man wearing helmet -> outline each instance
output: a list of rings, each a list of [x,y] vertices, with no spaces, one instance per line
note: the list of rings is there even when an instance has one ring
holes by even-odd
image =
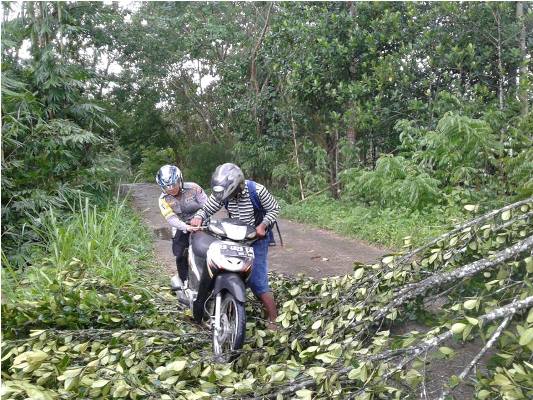
[[[230,163],[226,163],[217,167],[212,177],[211,183],[212,193],[208,200],[189,223],[193,226],[198,226],[224,206],[227,208],[230,218],[236,218],[251,225],[255,226],[257,235],[260,239],[253,244],[255,258],[251,275],[247,283],[251,290],[262,302],[267,316],[269,328],[276,329],[275,320],[277,316],[277,310],[273,294],[269,287],[267,274],[268,270],[267,258],[270,239],[267,234],[276,220],[280,207],[276,200],[263,185],[250,181],[245,181],[243,173],[237,165]],[[258,198],[260,205],[260,211],[254,204],[254,197]]]
[[[159,170],[156,176],[156,181],[162,189],[162,193],[159,198],[159,206],[162,214],[172,227],[173,233],[173,240],[172,247],[173,253],[176,258],[176,264],[181,286],[185,286],[188,278],[188,269],[187,260],[184,254],[189,244],[189,238],[190,232],[198,229],[188,224],[194,215],[207,201],[207,196],[201,187],[195,183],[191,182],[183,182],[182,172],[175,166],[171,165],[164,165]]]

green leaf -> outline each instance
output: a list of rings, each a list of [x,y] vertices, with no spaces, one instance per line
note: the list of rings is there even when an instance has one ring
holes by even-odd
[[[112,393],[113,397],[116,398],[121,397],[125,397],[128,395],[131,388],[129,385],[124,382],[125,381],[120,380],[114,387]]]
[[[448,356],[455,354],[455,351],[452,349],[448,347],[444,347],[444,346],[439,348],[439,352],[440,352],[445,355]]]
[[[500,386],[504,386],[511,385],[512,383],[507,376],[504,375],[500,373],[494,375],[493,383]]]
[[[388,264],[392,263],[393,259],[394,261],[394,256],[387,256],[382,259],[382,263],[384,264]]]
[[[478,304],[478,300],[476,299],[472,299],[474,300],[468,300],[464,302],[463,307],[468,310],[470,310],[474,309],[477,305]]]
[[[466,324],[462,323],[456,323],[452,325],[451,330],[454,334],[458,334],[462,333],[466,326]]]
[[[106,379],[101,379],[92,383],[91,387],[94,388],[99,388],[103,387],[109,383],[111,381]]]
[[[73,369],[69,369],[65,371],[62,375],[58,376],[58,378],[57,379],[61,381],[69,378],[73,378],[79,376],[83,369],[84,368],[75,368]]]
[[[473,328],[473,325],[467,325],[464,330],[462,335],[463,339],[463,341],[466,341],[471,332]]]
[[[354,277],[357,281],[358,280],[363,276],[364,272],[364,268],[359,268],[355,271],[354,276]]]
[[[511,211],[509,210],[507,210],[503,212],[501,216],[502,220],[505,221],[509,220],[511,217]]]
[[[172,362],[166,366],[166,369],[178,372],[179,372],[186,368],[187,362],[186,360],[179,360],[177,361]]]
[[[360,366],[351,370],[348,375],[348,379],[355,380],[365,381],[367,377],[367,371],[366,366],[365,364],[361,364]]]
[[[313,367],[312,367],[307,370],[306,369],[306,373],[312,377],[317,381],[321,380],[321,379],[327,371],[325,368],[317,366]]]
[[[322,361],[327,364],[330,364],[335,362],[339,357],[335,355],[330,352],[326,353],[323,353],[316,356],[314,358]]]
[[[298,399],[307,400],[312,400],[312,395],[314,393],[310,390],[306,389],[303,389],[296,391],[296,394]]]
[[[284,380],[285,378],[286,372],[284,371],[278,371],[273,374],[270,379],[269,382],[280,382]]]
[[[449,384],[451,388],[455,387],[461,382],[458,376],[456,375],[452,375],[449,379]]]
[[[69,377],[64,380],[64,390],[69,391],[75,389],[77,386],[79,381],[78,377]]]
[[[407,382],[411,385],[414,385],[418,383],[421,379],[421,373],[414,369],[411,369],[405,373],[404,377]]]
[[[491,392],[485,389],[483,389],[478,392],[476,397],[481,400],[484,400],[488,398],[491,394]]]
[[[38,350],[36,351],[30,351],[26,353],[26,360],[28,364],[33,365],[38,364],[45,360],[49,357],[49,354],[45,352]]]
[[[519,343],[522,346],[526,346],[532,342],[533,340],[533,327],[531,328],[529,328],[523,332],[520,336]]]
[[[530,257],[525,258],[525,260],[524,260],[526,264],[526,269],[528,273],[533,273],[533,256],[528,256]]]
[[[319,329],[322,324],[322,320],[320,319],[313,323],[312,327],[310,327],[314,330],[315,330]]]

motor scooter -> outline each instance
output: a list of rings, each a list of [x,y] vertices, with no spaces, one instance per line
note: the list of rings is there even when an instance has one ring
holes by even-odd
[[[252,272],[254,257],[254,252],[251,244],[257,239],[255,227],[249,225],[237,219],[224,218],[219,220],[212,220],[198,231],[191,233],[188,254],[189,279],[185,285],[180,286],[178,277],[172,278],[171,285],[181,303],[186,304],[192,311],[194,319],[198,322],[208,320],[212,328],[213,336],[213,352],[217,361],[222,362],[229,362],[235,355],[235,351],[241,349],[244,343],[246,323],[245,306],[245,284]]]

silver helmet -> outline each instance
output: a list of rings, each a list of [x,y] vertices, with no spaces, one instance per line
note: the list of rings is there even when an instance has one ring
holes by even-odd
[[[174,189],[177,185],[181,190],[183,187],[183,177],[180,169],[175,166],[171,165],[163,165],[159,170],[156,176],[156,181],[164,192],[170,189]]]
[[[215,198],[218,202],[222,203],[234,197],[238,192],[243,190],[245,181],[243,172],[241,170],[238,166],[232,163],[226,163],[218,166],[212,176],[211,183],[211,187]]]

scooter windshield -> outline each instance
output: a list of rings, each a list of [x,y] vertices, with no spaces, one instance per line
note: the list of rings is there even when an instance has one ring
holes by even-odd
[[[230,223],[226,222],[222,222],[222,226],[224,230],[225,234],[228,239],[241,241],[240,240],[245,240],[247,233],[247,227],[242,225],[237,225]]]

